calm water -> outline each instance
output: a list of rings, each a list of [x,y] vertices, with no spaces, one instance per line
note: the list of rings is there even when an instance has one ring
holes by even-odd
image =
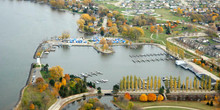
[[[53,36],[60,35],[64,31],[69,31],[73,37],[84,36],[76,31],[77,26],[76,21],[81,15],[73,15],[69,13],[63,13],[52,10],[46,5],[41,5],[29,2],[20,1],[13,1],[1,0],[0,3],[0,51],[0,75],[1,73],[0,82],[0,110],[10,109],[14,106],[18,99],[20,90],[25,84],[31,63],[36,61],[32,57],[38,45],[42,40],[47,39]],[[64,73],[75,74],[79,74],[82,72],[100,71],[104,73],[104,75],[87,78],[91,81],[101,79],[108,79],[110,82],[103,84],[97,84],[104,89],[112,89],[112,86],[116,83],[124,76],[134,74],[138,77],[145,78],[152,75],[161,76],[180,76],[184,80],[186,76],[193,77],[193,74],[180,68],[175,66],[173,61],[166,61],[147,63],[140,63],[136,64],[131,61],[132,60],[128,55],[133,54],[162,53],[162,50],[153,46],[145,46],[142,48],[137,50],[133,50],[123,47],[114,47],[115,53],[112,55],[104,55],[98,54],[92,47],[72,47],[68,49],[58,48],[55,53],[50,53],[47,59],[42,59],[42,62],[47,63],[51,66],[59,65],[64,68]]]
[[[135,75],[144,79],[147,79],[148,76],[159,76],[161,77],[173,75],[171,76],[176,77],[180,76],[184,81],[187,76],[188,76],[193,79],[194,75],[194,74],[175,65],[174,61],[160,61],[141,63],[133,63],[132,60],[134,58],[130,58],[129,55],[139,54],[156,53],[163,53],[165,52],[156,46],[146,45],[142,47],[142,48],[134,50],[121,46],[117,46],[113,47],[115,51],[115,53],[111,55],[103,55],[98,53],[91,47],[79,47],[61,48],[57,48],[56,52],[52,53],[50,53],[46,59],[42,59],[43,64],[44,63],[48,63],[50,66],[54,66],[59,65],[64,68],[64,73],[73,74],[78,74],[78,75],[83,72],[93,72],[98,71],[103,72],[103,75],[96,76],[90,77],[86,80],[91,81],[103,79],[108,79],[109,81],[110,82],[97,84],[97,88],[99,86],[103,89],[112,89],[113,85],[120,82],[119,81],[123,78],[123,76],[131,75]],[[157,56],[153,57],[140,57],[136,59],[147,59],[160,58],[164,58],[167,56]]]
[[[77,26],[76,21],[81,15],[73,15],[69,13],[63,13],[52,10],[46,5],[41,5],[29,2],[19,1],[14,1],[0,0],[0,39],[1,37],[0,44],[0,76],[1,74],[0,81],[0,110],[10,109],[14,106],[17,101],[19,96],[20,90],[25,84],[28,74],[31,62],[34,62],[33,57],[35,50],[40,42],[44,39],[46,39],[56,35],[60,35],[64,31],[69,31],[72,36],[83,36],[77,32],[76,28]]]

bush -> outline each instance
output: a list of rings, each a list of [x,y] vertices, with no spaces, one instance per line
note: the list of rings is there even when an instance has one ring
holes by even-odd
[[[213,101],[211,101],[210,106],[213,106]]]
[[[209,105],[209,101],[205,104],[208,105]]]
[[[146,94],[141,94],[140,98],[138,99],[142,102],[146,102],[148,99]]]
[[[157,101],[158,100],[159,101],[163,101],[164,99],[165,98],[161,95],[158,95]]]
[[[50,85],[53,86],[54,86],[55,82],[52,78],[49,82]]]
[[[130,100],[131,98],[130,94],[129,93],[125,93],[124,98]]]
[[[156,95],[152,93],[148,94],[148,100],[154,102],[152,101],[156,101]]]
[[[161,87],[159,90],[159,94],[163,94],[164,93],[164,89]]]

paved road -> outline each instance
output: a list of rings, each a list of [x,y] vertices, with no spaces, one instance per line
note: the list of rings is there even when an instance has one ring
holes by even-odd
[[[144,107],[141,109],[146,109],[159,108],[177,108],[182,109],[195,110],[200,110],[198,109],[192,108],[179,106],[152,106],[148,107]]]

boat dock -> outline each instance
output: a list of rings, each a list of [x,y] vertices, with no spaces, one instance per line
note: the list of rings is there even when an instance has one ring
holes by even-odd
[[[137,60],[133,59],[133,61],[132,59],[133,63],[139,63],[152,62],[160,61],[164,61],[175,60],[171,57],[169,58],[161,58],[147,59],[135,59]]]
[[[167,55],[167,53],[156,53],[152,54],[148,54],[134,55],[130,55],[128,56],[132,58],[135,57],[145,57],[156,56],[160,56]]]

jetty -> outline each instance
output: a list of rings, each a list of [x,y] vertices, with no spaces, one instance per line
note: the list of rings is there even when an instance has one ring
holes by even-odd
[[[163,56],[168,54],[166,53],[155,53],[151,54],[146,54],[134,55],[130,55],[128,56],[132,58],[137,57],[144,57],[157,56]]]
[[[175,60],[175,59],[171,57],[169,58],[161,58],[147,59],[132,59],[132,62],[135,63],[145,63],[150,62],[163,61]]]

